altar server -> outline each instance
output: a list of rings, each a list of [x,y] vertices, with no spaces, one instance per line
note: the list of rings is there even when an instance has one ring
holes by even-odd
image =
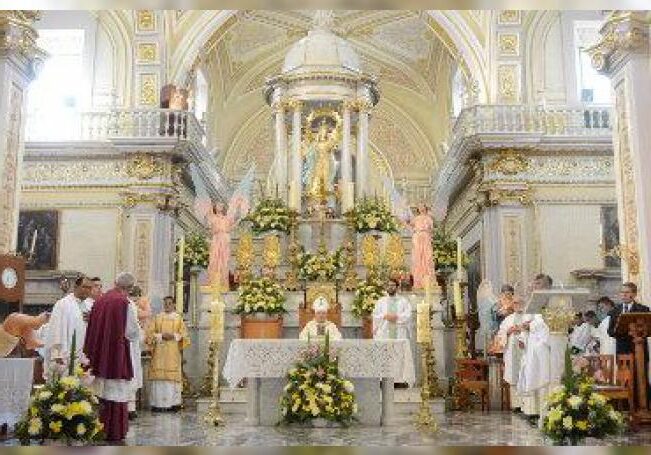
[[[376,304],[373,313],[373,331],[374,339],[409,339],[409,326],[411,319],[412,308],[410,304],[406,298],[397,295],[399,284],[397,280],[390,280],[387,284],[386,291],[388,295],[379,299]]]
[[[503,348],[504,356],[504,381],[510,385],[510,391],[511,407],[513,411],[521,410],[522,406],[522,400],[517,388],[522,358],[524,353],[522,347],[519,345],[518,338],[523,328],[522,324],[531,319],[532,316],[523,314],[523,301],[517,296],[513,301],[513,308],[514,312],[505,318],[502,322],[498,332],[497,339],[499,346]]]
[[[532,316],[531,320],[522,324],[522,330],[519,336],[519,341],[524,349],[517,385],[517,389],[522,398],[522,412],[534,420],[540,415],[550,379],[550,360],[549,329],[539,313]]]
[[[312,307],[315,314],[314,319],[307,323],[301,332],[299,338],[302,340],[317,340],[324,339],[327,332],[330,340],[338,340],[342,339],[342,335],[336,325],[330,321],[327,320],[328,304],[327,300],[323,296],[319,296],[313,303]]]
[[[175,302],[173,297],[169,296],[164,298],[164,312],[157,315],[152,321],[146,331],[146,341],[151,350],[152,354],[149,376],[151,383],[151,392],[150,401],[153,411],[176,411],[180,409],[182,402],[182,350],[190,346],[190,341],[186,327],[182,317],[175,312]]]
[[[616,351],[616,344],[615,339],[608,334],[608,329],[610,322],[610,312],[614,309],[615,305],[613,301],[608,297],[601,297],[598,301],[598,303],[601,307],[605,316],[600,323],[595,332],[595,336],[599,338],[599,354],[604,355],[615,355]]]
[[[51,362],[67,365],[69,360],[73,333],[76,333],[76,355],[78,359],[82,352],[86,331],[86,323],[84,319],[85,301],[89,296],[92,288],[91,280],[84,276],[80,276],[75,280],[73,292],[67,295],[55,303],[52,311],[47,330],[47,337],[45,341],[45,363],[47,372]]]
[[[137,417],[136,406],[136,399],[138,390],[142,388],[143,384],[143,375],[141,355],[141,343],[144,343],[144,332],[140,323],[139,310],[136,302],[141,296],[141,291],[138,286],[134,286],[131,291],[129,297],[129,307],[130,315],[138,324],[138,331],[139,335],[137,339],[130,340],[130,352],[133,369],[133,378],[131,384],[132,391],[128,407],[129,415],[129,419],[133,419]]]
[[[116,279],[114,288],[103,295],[94,303],[89,319],[87,335],[84,346],[84,352],[89,360],[91,372],[95,377],[92,387],[100,400],[100,419],[103,423],[107,441],[120,442],[124,440],[128,430],[128,405],[132,389],[133,368],[130,352],[130,342],[139,338],[139,329],[135,315],[129,308],[128,292],[134,286],[135,278],[131,273],[121,273]]]
[[[570,347],[572,348],[575,353],[586,353],[588,347],[593,338],[593,334],[595,326],[596,314],[592,311],[587,311],[583,317],[583,322],[576,326],[570,335],[569,340]]]

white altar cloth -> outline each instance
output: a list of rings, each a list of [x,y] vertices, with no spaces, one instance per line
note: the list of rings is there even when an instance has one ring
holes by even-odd
[[[248,397],[248,405],[247,418],[250,424],[257,425],[265,422],[271,424],[270,419],[261,418],[261,413],[268,412],[267,407],[262,401],[268,399],[265,386],[261,387],[261,380],[274,380],[283,382],[288,371],[300,357],[300,353],[308,347],[308,342],[294,339],[236,339],[231,342],[222,374],[231,387],[236,387],[243,379],[247,377]],[[406,378],[410,384],[415,384],[415,371],[409,340],[356,340],[348,339],[332,342],[331,346],[337,354],[340,374],[344,377],[368,383],[374,379],[381,380],[382,406],[380,421],[382,425],[390,425],[393,413],[393,390],[394,378]],[[363,405],[358,395],[358,405]]]
[[[33,381],[33,377],[34,359],[26,358],[2,358],[0,361],[0,424],[8,423],[9,429],[13,427],[27,410],[29,403],[29,399]]]

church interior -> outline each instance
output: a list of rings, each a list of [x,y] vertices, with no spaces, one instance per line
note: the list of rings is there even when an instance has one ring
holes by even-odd
[[[645,171],[651,171],[651,135],[644,125],[651,117],[651,12],[635,10],[6,10],[0,11],[0,393],[0,444],[295,446],[338,445],[641,445],[651,443],[648,362],[651,292],[651,194]]]

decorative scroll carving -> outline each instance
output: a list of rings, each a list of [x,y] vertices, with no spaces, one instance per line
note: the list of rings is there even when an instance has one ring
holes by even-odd
[[[504,241],[505,261],[506,267],[505,282],[510,283],[515,283],[522,282],[522,271],[521,267],[522,261],[522,251],[521,247],[522,237],[522,221],[519,217],[507,216],[504,219],[503,237]]]
[[[158,104],[157,102],[158,98],[158,78],[156,74],[152,73],[144,73],[140,75],[140,89],[139,104],[142,105],[154,106]]]
[[[498,92],[501,102],[514,103],[519,101],[520,82],[519,81],[519,66],[515,64],[503,64],[498,67],[497,75],[498,77]]]
[[[23,168],[22,183],[29,185],[41,185],[45,184],[52,185],[61,186],[72,183],[77,184],[88,184],[95,185],[106,182],[113,182],[126,179],[129,177],[126,170],[127,163],[123,161],[118,162],[108,161],[101,162],[95,161],[58,161],[56,162],[28,162],[24,163]]]
[[[504,10],[499,12],[498,19],[498,25],[516,25],[520,24],[521,20],[521,15],[519,10]]]
[[[164,167],[160,159],[155,157],[154,155],[143,153],[137,153],[136,155],[129,159],[126,170],[128,176],[137,178],[140,180],[149,180],[154,177],[163,175]]]
[[[136,280],[136,284],[141,287],[143,294],[147,294],[148,290],[150,267],[150,262],[152,225],[150,220],[138,220],[135,227],[134,244],[133,253],[134,251],[134,273]]]
[[[526,172],[529,166],[528,161],[523,154],[513,150],[506,150],[501,152],[499,157],[488,166],[490,171],[508,175],[513,175]]]
[[[519,49],[519,34],[515,33],[498,33],[498,47],[500,56],[518,56],[520,52]]]
[[[137,28],[137,32],[152,32],[156,30],[156,21],[155,12],[152,10],[141,10],[136,12],[137,20],[136,18]]]
[[[154,63],[158,61],[157,43],[142,42],[137,44],[137,57],[138,63]]]
[[[608,74],[612,73],[618,69],[629,54],[634,53],[649,53],[649,26],[644,16],[647,12],[641,11],[615,11],[609,17],[601,30],[601,40],[595,45],[588,49],[593,67],[598,71]]]

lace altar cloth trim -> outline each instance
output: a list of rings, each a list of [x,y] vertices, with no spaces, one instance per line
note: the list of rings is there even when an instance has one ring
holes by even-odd
[[[27,410],[29,403],[29,399],[32,386],[33,378],[34,359],[10,358],[0,359],[0,424],[7,423],[11,429]]]
[[[415,380],[415,372],[409,340],[342,340],[332,342],[331,346],[338,355],[340,373],[343,377],[354,378],[393,378],[414,384]],[[283,378],[300,357],[300,353],[308,347],[308,342],[299,340],[245,339],[235,339],[231,342],[222,374],[232,389],[244,378]]]

